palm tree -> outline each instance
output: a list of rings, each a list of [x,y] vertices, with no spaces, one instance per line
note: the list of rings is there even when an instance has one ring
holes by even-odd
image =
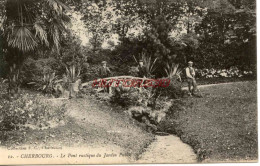
[[[59,47],[60,37],[61,33],[66,30],[66,26],[70,23],[70,18],[64,13],[68,8],[67,6],[58,0],[7,0],[5,4],[5,18],[3,24],[4,34],[6,38],[7,43],[9,48],[16,48],[22,52],[26,52],[34,50],[40,45],[50,46],[51,43],[58,51]]]
[[[5,47],[7,51],[7,54],[19,54],[18,57],[24,57],[34,51],[38,48],[43,47],[51,48],[55,50],[59,53],[60,41],[61,36],[66,30],[70,23],[70,18],[65,13],[69,8],[59,0],[6,0],[4,4],[4,12],[1,12],[0,19],[4,21],[0,22],[0,29],[3,29],[3,34],[5,42]],[[15,63],[17,63],[17,72],[18,74],[24,61],[16,60],[18,58],[13,58],[9,65],[11,66]]]

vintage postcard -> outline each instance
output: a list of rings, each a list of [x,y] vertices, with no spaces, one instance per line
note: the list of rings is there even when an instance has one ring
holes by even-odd
[[[0,0],[0,165],[35,164],[155,164],[164,163],[178,164],[211,163],[258,163],[257,71],[256,32],[256,0]]]

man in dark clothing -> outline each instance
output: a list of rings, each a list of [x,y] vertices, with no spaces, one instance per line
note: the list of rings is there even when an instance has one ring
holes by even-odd
[[[99,70],[100,79],[101,78],[106,78],[110,76],[111,75],[111,71],[110,70],[107,66],[107,62],[106,61],[102,61],[102,66]],[[109,87],[107,87],[109,86],[105,87],[105,91],[109,92]],[[108,85],[108,83],[107,82],[103,82],[102,85]]]
[[[145,66],[144,65],[142,60],[139,60],[138,71],[138,77],[145,78],[146,78]],[[139,79],[141,80],[138,80],[138,82],[136,86],[139,87],[141,87],[142,83],[143,85],[143,80]]]
[[[100,79],[101,78],[105,78],[110,76],[111,75],[111,71],[110,70],[107,66],[107,62],[106,61],[102,61],[102,66],[99,70]]]
[[[143,77],[141,78],[145,77],[145,66],[143,65],[143,61],[141,60],[139,61],[138,70],[138,77]]]

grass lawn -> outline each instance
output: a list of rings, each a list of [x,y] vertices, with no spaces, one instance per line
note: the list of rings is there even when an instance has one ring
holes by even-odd
[[[203,94],[204,98],[188,98],[181,100],[176,100],[168,113],[167,119],[160,124],[161,131],[162,130],[176,134],[185,142],[191,145],[197,154],[199,160],[203,160],[209,162],[242,160],[257,160],[257,149],[258,145],[257,140],[257,95],[256,93],[257,81],[249,81],[251,82],[236,83],[202,88],[200,89]]]
[[[213,78],[202,78],[196,79],[197,83],[197,84],[201,85],[214,84],[222,83],[233,82],[250,81],[252,81],[256,80],[256,77],[254,76],[249,76],[245,77],[223,77],[219,78],[221,77],[215,78],[217,77]]]

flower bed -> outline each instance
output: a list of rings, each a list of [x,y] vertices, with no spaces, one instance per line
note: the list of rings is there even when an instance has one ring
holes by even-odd
[[[244,71],[240,70],[236,67],[233,66],[228,69],[212,69],[214,68],[208,69],[195,69],[195,71],[197,75],[197,77],[202,78],[208,78],[229,77],[239,77],[252,76],[254,74],[253,72],[248,70],[249,71]]]

